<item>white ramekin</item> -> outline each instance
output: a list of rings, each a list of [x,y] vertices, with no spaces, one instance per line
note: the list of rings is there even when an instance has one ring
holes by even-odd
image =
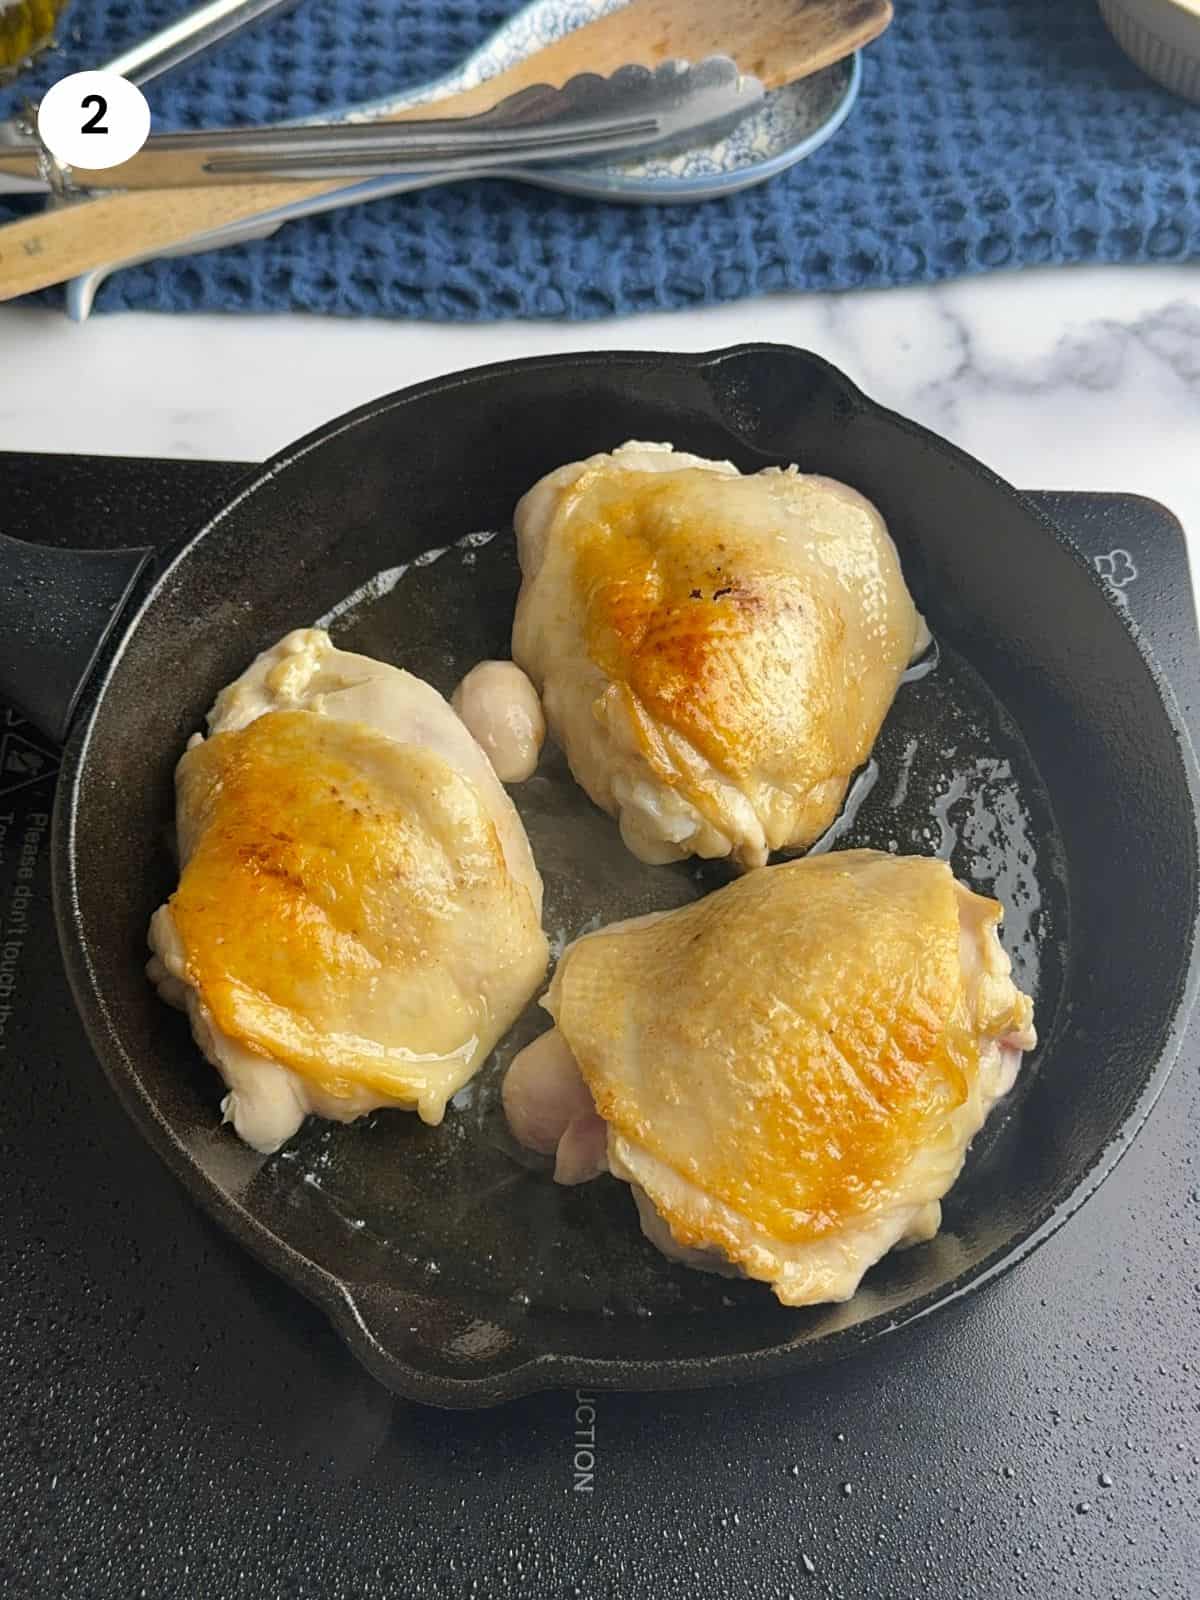
[[[1112,34],[1129,57],[1148,74],[1169,89],[1200,104],[1200,0],[1098,0],[1100,10]]]

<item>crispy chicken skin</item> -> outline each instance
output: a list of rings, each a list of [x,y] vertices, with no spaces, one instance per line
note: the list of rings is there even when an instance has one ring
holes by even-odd
[[[567,948],[544,1003],[557,1026],[514,1060],[504,1087],[504,1105],[516,1138],[555,1157],[559,1182],[583,1181],[605,1168],[633,1185],[645,1232],[662,1250],[692,1265],[733,1269],[771,1284],[781,1303],[796,1305],[849,1298],[866,1270],[896,1244],[932,1237],[940,1224],[940,1200],[958,1177],[968,1145],[996,1100],[1013,1086],[1022,1052],[1035,1046],[1031,1000],[1012,984],[1010,963],[996,936],[1002,907],[962,886],[942,861],[854,849],[754,871],[693,905],[588,934]]]
[[[165,999],[187,1010],[197,1042],[228,1082],[223,1114],[247,1142],[264,1151],[278,1148],[310,1111],[346,1121],[382,1105],[415,1109],[426,1122],[440,1122],[448,1099],[468,1080],[535,991],[545,971],[548,947],[540,926],[541,885],[520,821],[485,756],[444,700],[429,685],[392,666],[337,650],[321,630],[298,630],[262,656],[218,698],[209,719],[209,737],[194,740],[176,769],[180,886],[152,920],[150,974]]]
[[[732,465],[674,452],[670,446],[630,442],[613,452],[558,468],[522,498],[514,517],[523,578],[513,630],[513,656],[540,692],[548,725],[566,752],[573,774],[594,802],[616,817],[632,852],[649,862],[732,855],[742,866],[762,865],[769,851],[810,845],[838,814],[853,772],[867,758],[907,665],[929,638],[905,585],[893,543],[876,508],[844,483],[774,467],[743,477]]]

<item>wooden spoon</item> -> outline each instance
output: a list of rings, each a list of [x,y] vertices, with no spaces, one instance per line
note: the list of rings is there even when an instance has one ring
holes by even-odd
[[[892,17],[892,0],[630,0],[630,4],[566,35],[476,87],[394,115],[390,121],[473,113],[520,89],[538,83],[560,85],[580,71],[608,73],[629,62],[651,66],[672,58],[696,61],[713,54],[727,53],[771,90],[813,74],[870,42],[886,28]],[[0,228],[0,301],[15,298],[117,260],[153,256],[195,237],[302,199],[314,198],[344,186],[344,180],[312,180],[163,191],[118,192],[67,205]]]

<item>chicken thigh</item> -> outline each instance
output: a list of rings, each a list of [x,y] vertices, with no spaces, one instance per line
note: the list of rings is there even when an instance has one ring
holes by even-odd
[[[1023,1052],[1035,1046],[1031,1000],[1016,987],[997,933],[1002,907],[962,886],[940,860],[853,849],[757,870],[687,907],[618,924],[582,938],[566,949],[544,1003],[557,1026],[516,1057],[503,1084],[504,1109],[518,1141],[555,1157],[558,1182],[582,1182],[607,1169],[632,1185],[645,1234],[672,1258],[765,1281],[786,1306],[848,1299],[867,1270],[895,1245],[931,1238],[940,1225],[940,1206],[991,1106],[1013,1086]]]
[[[186,1010],[198,1045],[225,1078],[224,1119],[262,1152],[279,1148],[310,1111],[345,1122],[383,1105],[415,1110],[429,1124],[441,1121],[447,1101],[471,1076],[535,991],[545,971],[549,947],[540,926],[542,887],[521,822],[485,755],[443,698],[427,683],[393,666],[337,650],[323,630],[291,632],[219,695],[208,719],[208,738],[194,737],[176,773],[180,886],[151,919],[149,974],[166,1000]]]
[[[650,862],[730,855],[745,867],[764,864],[769,851],[811,845],[836,818],[854,770],[867,758],[905,669],[929,638],[906,588],[894,546],[879,511],[858,493],[835,480],[772,467],[745,477],[733,465],[681,454],[667,445],[630,442],[613,452],[561,467],[534,486],[516,507],[515,522],[523,579],[513,628],[513,656],[541,693],[547,723],[566,752],[573,774],[594,802],[619,819],[622,835],[635,856]]]

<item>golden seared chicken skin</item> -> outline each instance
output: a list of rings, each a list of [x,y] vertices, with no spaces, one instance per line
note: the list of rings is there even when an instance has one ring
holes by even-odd
[[[1031,1000],[1016,987],[997,933],[1002,907],[962,886],[940,860],[854,849],[756,870],[688,907],[615,925],[577,940],[564,954],[544,1002],[557,1025],[514,1059],[502,1091],[510,1126],[519,1141],[556,1158],[556,1180],[579,1183],[606,1170],[631,1183],[645,1234],[667,1254],[693,1265],[767,1281],[786,1306],[848,1299],[867,1270],[895,1245],[931,1238],[940,1226],[940,1201],[959,1175],[969,1143],[1036,1043]]]
[[[553,471],[523,496],[514,517],[523,579],[513,630],[513,656],[541,693],[547,724],[565,750],[573,774],[594,802],[618,818],[624,840],[639,859],[659,863],[688,856],[731,857],[744,866],[762,865],[770,851],[808,846],[835,820],[854,770],[867,758],[905,669],[929,638],[905,585],[895,548],[877,508],[852,489],[831,479],[773,467],[745,477],[731,465],[677,452],[667,445],[634,442]]]
[[[179,762],[176,777],[180,885],[151,921],[149,974],[166,1000],[188,1011],[195,1039],[229,1085],[221,1109],[243,1139],[263,1152],[278,1148],[311,1112],[346,1122],[382,1105],[416,1110],[426,1122],[439,1123],[448,1100],[472,1075],[542,982],[549,950],[540,923],[542,887],[522,825],[483,751],[435,689],[396,667],[338,650],[322,630],[306,629],[288,635],[219,696],[208,719],[208,738],[196,737]]]

